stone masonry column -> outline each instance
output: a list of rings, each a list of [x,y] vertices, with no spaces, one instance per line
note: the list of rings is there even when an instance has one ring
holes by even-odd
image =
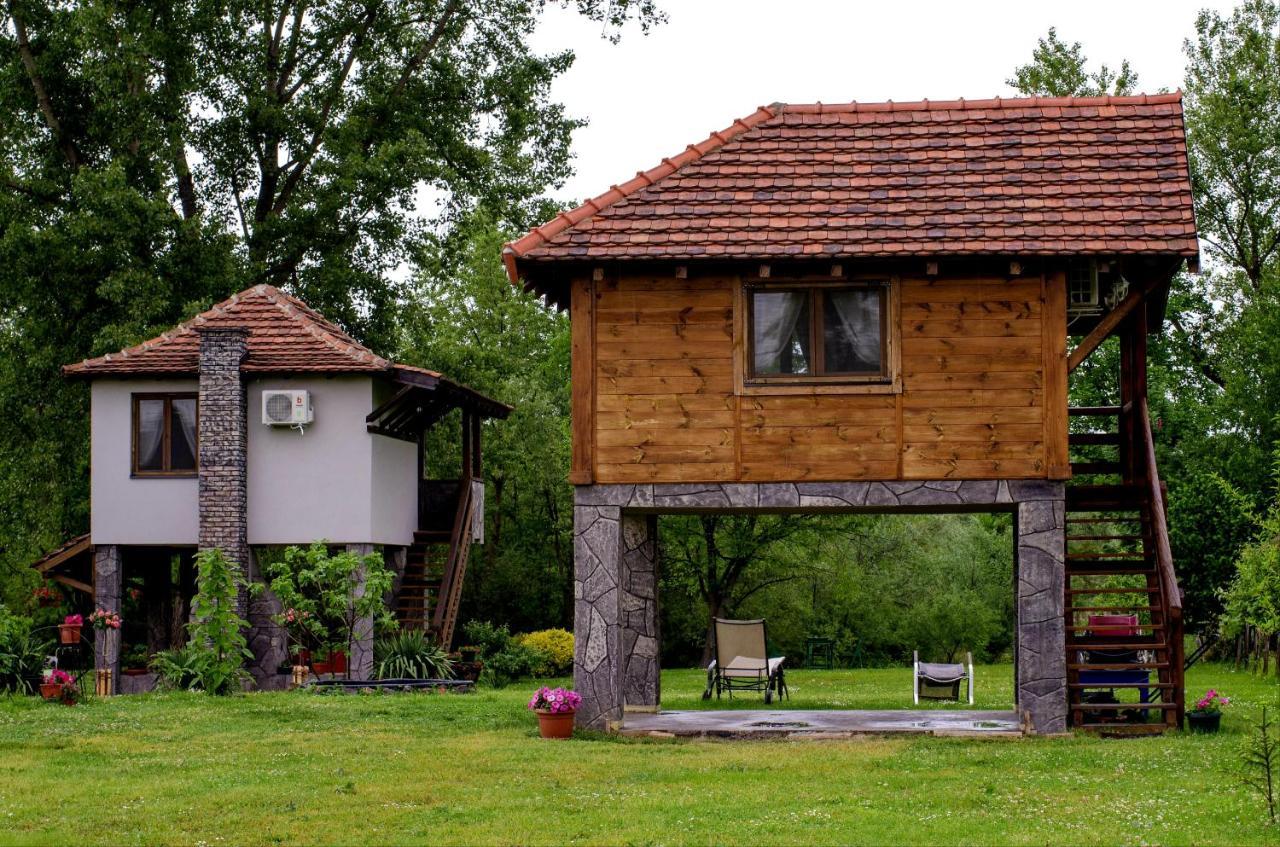
[[[621,720],[623,700],[621,664],[622,660],[620,616],[621,524],[620,509],[617,505],[589,505],[591,488],[580,488],[575,491],[574,524],[574,627],[575,637],[574,686],[583,699],[574,721],[581,728],[607,729]]]
[[[371,616],[362,616],[356,620],[355,629],[356,634],[350,659],[350,678],[358,680],[367,680],[373,678],[373,631],[374,621]],[[368,556],[374,552],[374,544],[347,544],[347,552],[362,557]],[[365,590],[365,572],[363,567],[358,571],[357,584],[353,593],[356,598],[364,597]]]
[[[280,683],[277,669],[288,660],[288,636],[285,628],[276,622],[275,616],[282,612],[283,608],[277,597],[269,590],[264,589],[258,597],[249,599],[247,620],[249,621],[248,646],[253,658],[248,668],[259,688],[268,690]],[[256,551],[250,550],[250,568],[247,575],[250,581],[264,581]]]
[[[1067,729],[1066,655],[1064,614],[1065,496],[1063,483],[1008,483],[1017,503],[1015,520],[1017,621],[1016,628],[1015,700],[1019,711],[1035,733],[1042,734],[1064,733]]]
[[[247,536],[247,399],[240,368],[247,351],[248,330],[244,328],[200,328],[198,426],[198,501],[199,515],[198,546],[201,551],[218,547],[243,578],[247,578],[251,568]],[[249,613],[247,589],[242,585],[237,601],[237,612],[246,619]]]
[[[622,550],[621,563],[621,626],[623,674],[622,683],[624,708],[637,711],[656,711],[660,702],[660,641],[657,575],[657,515],[623,512],[621,519]]]
[[[96,545],[93,554],[93,577],[96,608],[117,612],[121,611],[123,562],[120,548],[115,545]],[[99,630],[94,632],[95,670],[108,669],[112,671],[112,694],[119,693],[120,661],[121,643],[119,630]],[[90,626],[86,620],[85,627]]]

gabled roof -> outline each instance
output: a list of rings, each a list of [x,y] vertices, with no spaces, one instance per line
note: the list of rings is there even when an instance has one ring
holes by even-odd
[[[297,298],[266,284],[247,289],[155,338],[124,350],[63,366],[63,375],[82,378],[156,376],[196,376],[199,371],[199,336],[202,329],[239,328],[247,330],[247,354],[241,366],[243,372],[282,375],[309,373],[333,374],[382,373],[399,382],[438,394],[441,400],[448,398],[453,406],[473,408],[482,415],[506,418],[512,408],[453,381],[434,371],[396,363],[374,353]]]
[[[504,259],[513,282],[544,263],[575,261],[746,259],[993,255],[1164,255],[1196,259],[1198,251],[1180,93],[1123,97],[1043,98],[767,106],[575,209],[565,212],[505,247]]]

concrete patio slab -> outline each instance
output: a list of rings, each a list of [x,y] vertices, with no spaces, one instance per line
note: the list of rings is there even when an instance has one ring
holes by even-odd
[[[1022,737],[1024,731],[1014,711],[936,710],[753,710],[711,710],[663,711],[651,714],[627,713],[618,733],[626,736],[730,738],[779,738],[840,739],[869,734],[923,734],[949,736]]]

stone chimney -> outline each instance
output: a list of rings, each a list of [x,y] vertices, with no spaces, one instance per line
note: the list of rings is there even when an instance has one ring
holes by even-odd
[[[198,436],[199,451],[198,492],[199,520],[198,549],[219,548],[245,577],[249,574],[250,563],[247,539],[247,396],[240,368],[247,351],[248,329],[240,327],[200,328]],[[247,616],[248,596],[242,586],[236,609],[242,617]]]

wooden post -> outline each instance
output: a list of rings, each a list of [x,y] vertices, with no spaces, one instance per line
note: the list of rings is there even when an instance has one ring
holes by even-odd
[[[482,425],[482,417],[477,413],[471,414],[471,425],[472,431],[471,435],[472,465],[473,476],[477,478],[482,477],[481,423]]]
[[[590,484],[593,480],[594,457],[595,401],[594,299],[595,293],[593,281],[583,278],[572,281],[570,310],[571,324],[571,464],[568,481],[574,485]]]
[[[461,433],[462,438],[461,451],[461,477],[464,485],[473,477],[472,424],[473,412],[464,408],[462,412]]]
[[[1068,442],[1067,332],[1066,270],[1059,270],[1042,277],[1043,312],[1042,317],[1042,350],[1044,374],[1044,445],[1046,460],[1046,476],[1051,479],[1069,479],[1071,475]]]

